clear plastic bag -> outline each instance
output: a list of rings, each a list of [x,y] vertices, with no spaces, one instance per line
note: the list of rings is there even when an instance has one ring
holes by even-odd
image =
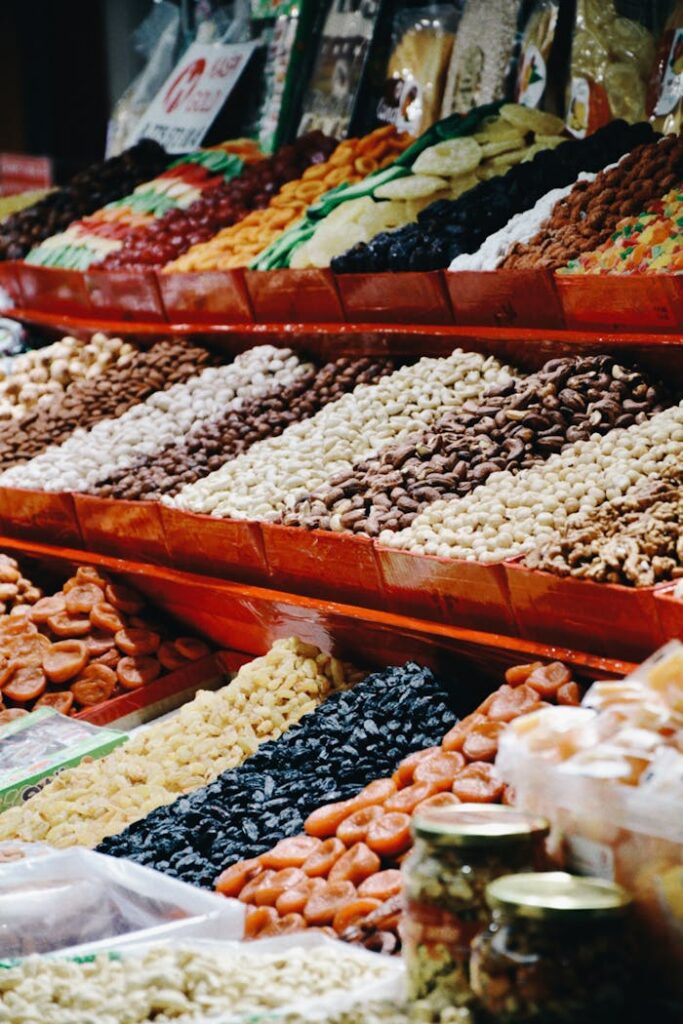
[[[83,849],[55,850],[40,844],[34,849],[27,844],[0,843],[0,855],[20,848],[21,858],[2,862],[0,869],[0,958],[7,959],[57,951],[82,954],[102,950],[119,949],[134,942],[170,939],[184,941],[191,938],[242,940],[244,927],[244,907],[240,903],[196,888],[139,865]]]

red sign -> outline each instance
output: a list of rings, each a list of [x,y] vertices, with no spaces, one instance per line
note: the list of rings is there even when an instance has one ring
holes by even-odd
[[[53,183],[52,172],[52,163],[49,158],[9,153],[0,153],[0,194],[5,195],[15,194],[25,191],[43,189],[51,187]]]

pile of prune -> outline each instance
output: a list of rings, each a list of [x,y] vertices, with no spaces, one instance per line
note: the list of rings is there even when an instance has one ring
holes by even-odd
[[[370,781],[391,774],[400,760],[410,753],[437,744],[458,719],[452,708],[454,694],[426,668],[411,663],[371,675],[351,690],[331,695],[324,704],[277,740],[263,744],[255,754],[239,767],[227,771],[211,784],[158,809],[98,846],[100,852],[130,859],[196,885],[212,888],[218,874],[233,862],[259,855],[272,847],[278,840],[302,832],[305,818],[320,805],[352,797]]]
[[[336,273],[395,271],[426,271],[446,268],[457,255],[476,251],[487,237],[502,228],[513,215],[529,209],[551,189],[566,187],[576,180],[581,172],[597,172],[637,146],[656,138],[653,129],[646,123],[631,125],[617,119],[585,139],[568,141],[551,150],[540,152],[529,162],[516,165],[504,175],[483,181],[455,200],[437,200],[419,214],[417,222],[395,231],[381,233],[366,243],[360,243],[332,261],[331,266]]]
[[[0,226],[0,259],[22,259],[36,245],[47,238],[67,228],[72,222],[92,213],[109,203],[128,195],[140,184],[154,178],[166,168],[169,158],[164,149],[155,141],[144,139],[120,155],[92,165],[75,176],[65,187],[54,190],[38,202],[4,220]]]

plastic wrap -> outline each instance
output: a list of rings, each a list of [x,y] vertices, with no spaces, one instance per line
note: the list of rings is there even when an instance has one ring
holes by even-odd
[[[35,851],[24,844],[0,844],[0,853],[23,846],[24,858],[3,863],[0,873],[0,958],[6,959],[59,950],[82,954],[95,951],[117,949],[136,941],[181,940],[200,938],[240,940],[243,934],[244,907],[236,901],[202,891],[141,866],[82,849],[50,850],[39,844]]]
[[[387,69],[387,78],[383,96],[378,107],[378,119],[395,125],[399,131],[406,131],[415,136],[419,136],[438,120],[449,62],[462,7],[462,2],[455,4],[432,4],[414,9],[398,11],[395,16],[393,26],[392,50]]]
[[[656,129],[666,133],[679,133],[683,122],[683,0],[677,0],[674,9],[671,13],[661,37],[650,86],[648,113]]]
[[[531,11],[522,35],[521,41],[514,96],[515,102],[534,108],[542,107],[548,83],[548,68],[557,30],[560,8],[559,0],[536,0]]]

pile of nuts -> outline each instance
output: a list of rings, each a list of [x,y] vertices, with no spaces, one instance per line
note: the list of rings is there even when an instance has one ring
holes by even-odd
[[[500,266],[506,268],[544,267],[558,269],[585,252],[591,251],[608,239],[622,218],[639,213],[646,208],[649,201],[665,194],[680,182],[679,162],[683,156],[683,137],[670,135],[658,142],[651,142],[639,146],[612,168],[601,172],[592,182],[578,182],[568,196],[556,205],[549,219],[528,243],[514,245]]]
[[[677,466],[683,456],[683,404],[679,404],[629,428],[616,428],[604,436],[576,442],[562,453],[553,455],[544,464],[523,471],[515,476],[506,471],[492,474],[484,485],[462,499],[436,502],[419,514],[409,527],[399,533],[383,531],[379,540],[390,547],[447,558],[459,558],[484,562],[497,562],[528,551],[537,544],[553,540],[556,532],[562,530],[571,513],[598,508],[606,502],[621,497],[639,480],[659,475]]]
[[[662,389],[650,384],[637,370],[627,370],[607,355],[553,359],[538,372],[522,380],[511,379],[486,391],[482,398],[466,402],[460,411],[450,412],[426,431],[383,449],[379,454],[356,465],[351,472],[337,475],[323,490],[298,502],[294,510],[283,517],[284,524],[336,530],[348,529],[375,537],[383,530],[399,530],[409,526],[423,509],[436,500],[461,498],[485,482],[492,473],[507,470],[514,474],[592,435],[641,422],[662,409],[665,403]]]
[[[569,517],[565,527],[557,537],[529,553],[524,560],[527,566],[560,575],[637,587],[649,586],[683,576],[683,537],[680,532],[683,519],[683,476],[678,469],[662,478],[648,479],[631,488],[625,496],[605,503],[589,515],[584,513]]]
[[[166,672],[181,668],[209,654],[209,648],[203,641],[190,637],[171,638],[165,625],[145,613],[145,601],[137,592],[114,583],[92,566],[81,566],[60,590],[50,596],[40,597],[40,591],[32,587],[28,594],[39,598],[30,604],[20,604],[0,621],[0,723],[28,714],[33,708],[47,706],[67,715],[98,705],[122,693],[144,686]],[[0,565],[0,576],[19,574],[11,559]],[[2,584],[6,591],[18,589],[18,584]]]
[[[78,959],[31,956],[1,972],[0,983],[0,1013],[7,1021],[39,1020],[44,1024],[72,1024],[77,1020],[124,1021],[128,1024],[145,1024],[150,1021],[195,1021],[221,1018],[259,1019],[299,1000],[316,999],[378,984],[396,974],[394,964],[323,944],[314,950],[295,946],[276,952],[241,952],[156,944],[139,953],[113,957],[106,953]]]
[[[392,361],[340,358],[318,369],[312,364],[298,364],[296,375],[289,374],[290,383],[275,373],[270,388],[257,397],[248,397],[254,391],[248,387],[241,390],[237,399],[225,407],[220,416],[194,424],[183,438],[166,446],[155,455],[140,459],[131,466],[113,474],[91,489],[92,493],[129,500],[159,500],[163,494],[173,495],[183,487],[218,469],[231,459],[245,452],[256,442],[279,435],[291,424],[310,418],[322,408],[360,384],[370,383],[393,368]]]
[[[289,384],[308,369],[291,350],[282,350],[269,346],[259,346],[240,355],[229,365],[218,367],[211,366],[194,376],[165,390],[157,390],[144,401],[134,405],[116,418],[102,420],[89,430],[77,430],[58,447],[53,446],[27,464],[8,472],[6,477],[24,486],[34,486],[49,491],[95,491],[97,482],[119,471],[127,472],[141,459],[155,460],[159,452],[167,446],[181,443],[192,426],[210,423],[225,410],[239,410],[243,402],[265,395],[273,386]]]
[[[46,347],[21,354],[14,359],[9,373],[0,368],[0,420],[19,419],[36,406],[51,403],[75,381],[96,377],[113,365],[121,365],[120,361],[134,352],[133,346],[119,338],[109,338],[98,331],[87,344],[68,336]]]
[[[360,677],[354,669],[311,646],[294,639],[277,641],[267,654],[243,666],[231,684],[216,692],[201,691],[171,719],[154,724],[103,758],[62,772],[47,787],[22,806],[10,809],[0,816],[0,841],[20,838],[32,842],[43,840],[58,848],[79,845],[93,847],[106,836],[113,835],[156,808],[215,779],[222,772],[246,760],[264,741],[277,738],[291,725],[312,710],[332,691],[350,685]]]
[[[175,498],[166,500],[177,507],[220,517],[271,520],[339,473],[349,473],[357,460],[369,457],[390,441],[401,441],[421,427],[428,428],[448,409],[460,409],[466,401],[479,398],[488,386],[508,379],[509,372],[492,357],[456,350],[447,358],[424,358],[414,365],[404,367],[372,384],[362,384],[306,421],[292,425],[281,436],[261,442],[211,475],[183,489]]]
[[[63,395],[48,405],[35,408],[18,421],[5,424],[0,434],[0,469],[27,462],[49,446],[59,444],[78,428],[82,431],[107,418],[119,416],[155,392],[168,389],[174,384],[185,381],[216,361],[206,349],[180,341],[158,341],[147,351],[135,351],[120,356],[116,363],[95,377],[73,382]],[[29,486],[24,470],[18,467],[16,472],[3,482],[10,486]]]
[[[0,553],[0,616],[9,613],[14,609],[32,605],[42,597],[42,591],[23,575],[18,562],[4,553]]]

